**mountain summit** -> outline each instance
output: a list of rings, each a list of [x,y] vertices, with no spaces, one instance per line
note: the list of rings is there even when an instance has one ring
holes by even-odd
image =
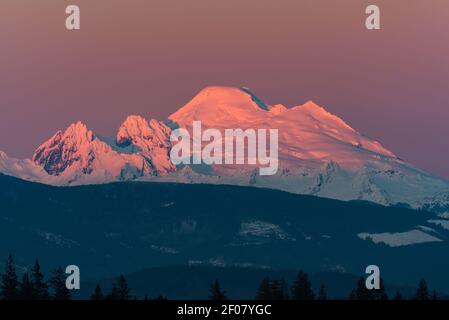
[[[317,167],[329,161],[334,161],[349,168],[355,165],[362,165],[368,161],[377,159],[381,157],[396,159],[394,153],[384,148],[381,144],[362,135],[352,128],[341,119],[327,111],[322,107],[311,101],[299,106],[289,109],[281,105],[268,106],[247,89],[243,89],[223,87],[210,87],[203,90],[181,109],[169,116],[169,119],[180,126],[191,130],[192,122],[200,119],[204,128],[215,128],[223,130],[227,128],[270,128],[279,130],[280,140],[280,156],[283,160],[284,166],[297,167],[298,162],[308,161],[308,167]]]
[[[176,167],[169,159],[169,151],[171,147],[170,137],[171,129],[162,122],[152,119],[149,121],[140,116],[133,115],[128,117],[120,127],[117,134],[116,143],[119,146],[123,146],[132,145],[140,150],[139,153],[151,167],[154,175],[166,174],[171,171],[174,171]]]
[[[207,87],[199,92],[191,101],[174,113],[168,117],[170,120],[181,125],[191,125],[193,120],[200,120],[205,124],[210,122],[215,123],[220,123],[227,121],[239,122],[243,124],[251,119],[261,117],[265,112],[264,108],[265,104],[247,89],[234,88],[230,87]]]
[[[449,182],[431,175],[403,161],[378,142],[363,135],[349,125],[343,120],[312,101],[290,108],[280,105],[268,105],[247,88],[207,87],[201,91],[189,102],[174,113],[164,122],[135,115],[128,116],[113,137],[102,137],[95,135],[81,122],[74,123],[64,131],[59,131],[37,148],[31,160],[20,160],[9,158],[4,153],[0,153],[0,172],[21,178],[56,185],[76,185],[138,179],[144,181],[164,181],[190,183],[233,184],[278,189],[301,194],[307,194],[344,200],[367,200],[386,205],[405,204],[415,208],[424,208],[441,212],[449,211]],[[170,160],[169,156],[172,145],[170,141],[171,128],[180,127],[191,131],[193,121],[201,121],[203,128],[228,129],[279,129],[279,169],[277,174],[269,177],[259,176],[254,166],[230,165],[175,166]]]
[[[84,173],[89,173],[89,164],[92,160],[92,145],[94,138],[92,133],[83,122],[78,121],[78,122],[72,124],[64,131],[66,132],[59,131],[47,141],[37,148],[32,158],[34,162],[43,167],[48,174],[58,175],[63,172],[75,162],[81,161]]]

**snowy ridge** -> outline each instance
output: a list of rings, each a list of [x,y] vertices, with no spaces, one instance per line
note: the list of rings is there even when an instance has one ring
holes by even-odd
[[[397,233],[381,233],[375,234],[365,233],[361,233],[356,236],[364,240],[370,240],[377,244],[379,243],[383,243],[391,247],[395,247],[406,246],[416,244],[432,242],[441,242],[442,240],[436,237],[424,232],[420,230],[414,230],[409,231]]]
[[[0,151],[0,173],[12,176],[21,178],[22,179],[36,182],[40,182],[47,174],[42,167],[39,166],[30,159],[26,159],[22,160],[13,158],[9,158],[5,152]]]

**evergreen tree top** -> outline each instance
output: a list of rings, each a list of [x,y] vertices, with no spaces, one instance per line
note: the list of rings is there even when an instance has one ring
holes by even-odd
[[[222,288],[217,278],[209,287],[209,299],[211,300],[220,301],[225,300],[227,299],[225,291]]]

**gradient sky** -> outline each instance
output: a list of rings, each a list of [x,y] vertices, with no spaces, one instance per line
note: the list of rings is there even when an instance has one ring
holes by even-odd
[[[295,106],[311,99],[342,118],[357,130],[375,139],[407,161],[449,179],[449,0],[340,0],[93,0],[0,0],[0,149],[15,157],[30,157],[37,145],[75,120],[82,120],[98,135],[113,135],[127,114],[134,114],[163,119],[186,103],[202,88],[210,85],[247,86],[268,103]],[[364,28],[365,6],[376,3],[382,9],[382,31],[369,31]],[[77,3],[81,9],[81,31],[70,32],[65,29],[65,6]]]

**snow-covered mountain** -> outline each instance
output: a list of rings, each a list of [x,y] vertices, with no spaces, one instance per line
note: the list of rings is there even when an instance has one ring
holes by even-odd
[[[71,125],[64,131],[59,131],[37,148],[31,160],[20,160],[8,158],[4,152],[0,153],[0,171],[6,174],[29,180],[55,185],[73,185],[102,183],[120,180],[131,180],[143,176],[155,176],[175,170],[175,166],[170,161],[168,153],[170,149],[169,139],[170,129],[164,124],[155,120],[148,121],[138,116],[129,116],[121,126],[115,139],[97,137],[82,122],[77,122]]]
[[[217,128],[223,130],[227,128],[277,128],[279,132],[279,159],[280,167],[276,176],[259,176],[257,170],[223,166],[214,166],[211,174],[205,178],[202,170],[196,170],[195,166],[178,171],[178,175],[174,180],[188,182],[204,181],[209,183],[249,185],[283,190],[296,193],[313,195],[344,200],[366,200],[386,205],[407,204],[414,208],[426,207],[431,210],[445,211],[449,209],[449,183],[406,163],[379,143],[360,134],[341,119],[311,101],[289,109],[282,105],[268,106],[247,89],[212,87],[203,90],[186,105],[168,118],[191,132],[193,120],[200,120],[204,128]]]
[[[380,144],[361,135],[339,118],[331,114],[321,107],[310,101],[302,105],[288,109],[280,104],[273,107],[267,106],[246,89],[211,87],[203,90],[191,101],[168,118],[182,127],[190,129],[194,120],[201,120],[203,128],[215,128],[223,130],[227,128],[275,128],[279,130],[279,152],[281,165],[285,167],[304,167],[304,163],[309,167],[316,167],[327,161],[334,161],[349,167],[362,164],[372,159],[381,158],[396,158],[392,152],[384,148]]]
[[[100,137],[95,135],[81,122],[73,124],[63,132],[59,131],[37,149],[31,160],[10,159],[4,153],[0,153],[0,172],[21,178],[56,185],[75,185],[137,179],[141,180],[201,183],[246,185],[278,189],[301,194],[309,194],[343,200],[367,200],[386,205],[399,204],[441,212],[449,211],[449,182],[416,168],[400,159],[391,151],[383,147],[380,143],[362,135],[342,120],[311,101],[291,108],[280,105],[269,106],[246,88],[210,87],[203,90],[183,107],[169,117],[165,123],[152,119],[148,121],[141,116],[129,116],[120,127],[116,137]],[[227,129],[270,128],[279,130],[279,170],[275,176],[260,176],[254,166],[244,165],[208,165],[176,166],[169,160],[171,128],[180,127],[192,131],[192,122],[201,120],[203,128]]]

